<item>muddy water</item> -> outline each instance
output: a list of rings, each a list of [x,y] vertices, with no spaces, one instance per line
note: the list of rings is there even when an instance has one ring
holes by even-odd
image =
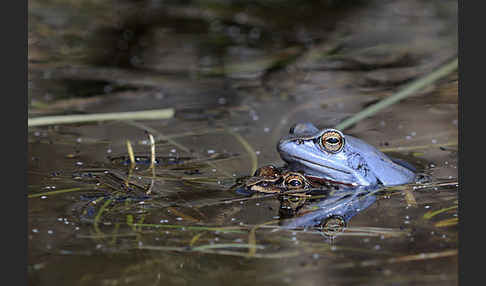
[[[287,1],[247,4],[218,1],[178,3],[89,1],[78,3],[36,0],[29,3],[29,76],[30,116],[54,114],[112,112],[174,107],[174,118],[148,121],[119,121],[29,128],[28,221],[29,282],[33,285],[63,284],[80,285],[283,285],[363,285],[457,285],[458,206],[457,167],[457,75],[451,75],[423,91],[345,130],[394,156],[409,161],[430,177],[426,182],[376,192],[376,201],[353,216],[344,230],[329,237],[315,227],[285,229],[281,209],[282,203],[276,196],[246,197],[232,188],[239,178],[250,175],[256,166],[283,164],[274,146],[295,122],[310,121],[320,127],[332,127],[365,107],[393,93],[401,85],[436,68],[457,54],[456,1],[385,1],[303,4],[298,7]],[[155,136],[156,165],[153,174],[148,168],[150,146],[146,131]],[[139,163],[131,170],[125,141],[130,140]]]

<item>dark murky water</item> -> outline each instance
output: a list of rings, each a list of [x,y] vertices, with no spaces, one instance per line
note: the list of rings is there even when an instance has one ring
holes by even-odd
[[[457,285],[458,206],[457,169],[457,74],[449,76],[433,86],[349,128],[346,133],[359,137],[388,153],[422,167],[431,178],[430,182],[385,190],[375,194],[377,199],[350,219],[345,230],[330,237],[315,228],[285,229],[281,203],[276,196],[244,197],[231,188],[238,178],[250,175],[255,167],[270,164],[283,165],[274,146],[294,122],[309,121],[321,127],[331,127],[376,101],[395,92],[397,87],[431,70],[457,55],[457,1],[341,1],[301,2],[287,1],[268,1],[245,3],[238,1],[134,1],[56,1],[38,0],[29,2],[29,75],[30,117],[51,114],[111,112],[174,107],[175,117],[167,120],[110,122],[29,128],[28,171],[29,281],[31,285],[65,284],[76,285],[255,285],[322,285],[374,284],[381,285]],[[155,180],[145,161],[151,155],[146,129],[156,138]],[[129,170],[126,141],[130,141],[140,161],[135,170]]]

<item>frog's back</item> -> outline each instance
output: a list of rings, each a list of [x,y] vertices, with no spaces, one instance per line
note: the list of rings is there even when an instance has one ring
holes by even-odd
[[[359,151],[369,168],[381,183],[386,186],[399,185],[413,182],[415,178],[415,173],[402,165],[395,162],[386,155],[374,147],[359,139],[352,136],[346,135],[346,141],[349,145],[352,152],[355,147],[357,152]]]

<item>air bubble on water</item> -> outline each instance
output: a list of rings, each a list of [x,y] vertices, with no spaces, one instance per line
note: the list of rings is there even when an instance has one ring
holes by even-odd
[[[249,113],[250,118],[252,118],[252,120],[256,121],[260,118],[259,117],[255,111],[254,110],[250,110]]]
[[[431,140],[432,144],[436,144],[437,142],[437,140],[435,139],[433,139]]]
[[[214,154],[215,152],[215,150],[211,149],[207,150],[207,153],[210,154]]]
[[[37,229],[32,229],[32,232],[37,233],[40,231]]]
[[[163,92],[160,91],[155,93],[155,98],[158,100],[160,100],[164,98],[165,96]]]
[[[408,135],[404,138],[406,138],[408,140],[412,139],[412,137]]]
[[[177,217],[176,220],[181,221],[184,219],[180,217]]]
[[[221,97],[219,98],[218,99],[218,103],[221,105],[223,105],[227,103],[227,102],[226,98],[222,97]]]
[[[52,234],[55,233],[51,230],[48,230],[47,232],[48,234]]]
[[[42,196],[39,198],[43,199],[47,199],[47,196]]]
[[[260,155],[261,152],[258,150],[256,150],[255,153],[256,155]]]
[[[262,130],[267,133],[270,131],[270,128],[266,127]]]

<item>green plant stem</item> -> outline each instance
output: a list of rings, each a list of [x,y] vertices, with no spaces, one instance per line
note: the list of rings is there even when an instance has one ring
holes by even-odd
[[[373,115],[379,111],[407,97],[425,87],[433,83],[439,79],[449,74],[458,68],[458,61],[457,56],[453,61],[449,62],[433,72],[425,76],[414,81],[396,93],[367,108],[363,110],[351,117],[336,125],[335,129],[343,130],[365,118]]]
[[[174,108],[168,108],[166,109],[162,109],[130,112],[108,113],[93,114],[77,115],[49,116],[33,118],[28,118],[28,127],[47,125],[60,124],[80,123],[85,122],[103,121],[112,120],[141,120],[164,119],[172,118],[174,115]]]

